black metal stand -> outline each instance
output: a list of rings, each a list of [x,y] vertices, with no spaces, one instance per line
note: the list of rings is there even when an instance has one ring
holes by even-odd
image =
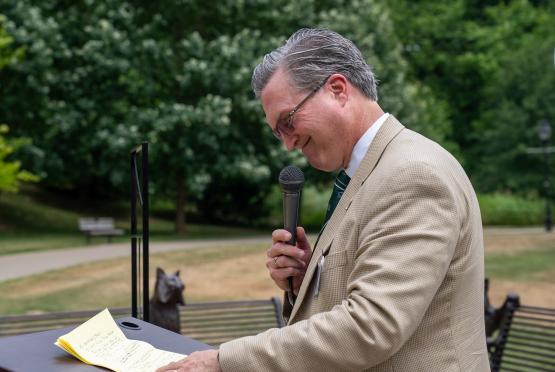
[[[149,179],[148,162],[148,143],[144,142],[130,151],[131,183],[131,293],[131,300],[132,316],[138,319],[138,267],[141,256],[138,252],[138,241],[140,237],[137,230],[137,200],[142,208],[142,261],[143,265],[142,269],[143,311],[143,316],[142,320],[149,322],[149,200],[148,183]],[[140,181],[137,158],[139,152],[142,156],[141,163],[141,179]]]

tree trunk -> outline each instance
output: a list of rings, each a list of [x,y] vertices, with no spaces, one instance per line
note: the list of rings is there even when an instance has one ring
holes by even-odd
[[[186,231],[186,219],[185,212],[186,196],[186,192],[184,178],[182,172],[178,172],[176,176],[176,223],[175,225],[176,233],[180,234],[184,234]]]

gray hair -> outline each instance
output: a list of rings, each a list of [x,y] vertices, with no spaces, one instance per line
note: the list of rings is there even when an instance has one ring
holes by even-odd
[[[262,91],[274,73],[282,66],[292,79],[293,87],[301,91],[309,91],[315,87],[331,74],[339,73],[345,76],[349,82],[355,86],[366,96],[374,101],[377,101],[377,85],[373,72],[364,59],[360,51],[353,42],[333,31],[325,29],[313,29],[303,28],[291,35],[284,45],[265,55],[262,61],[254,70],[252,77],[252,87],[256,97],[260,97]]]

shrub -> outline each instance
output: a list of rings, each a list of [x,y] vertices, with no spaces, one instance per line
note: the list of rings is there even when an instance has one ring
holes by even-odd
[[[300,219],[300,224],[307,230],[311,232],[318,232],[324,219],[331,190],[321,190],[314,186],[304,186],[302,193]],[[283,226],[283,197],[280,188],[276,185],[272,189],[266,201],[267,207],[271,211],[266,224],[274,228]]]
[[[480,204],[483,225],[511,225],[515,226],[538,225],[542,225],[545,214],[545,205],[543,201],[536,199],[528,199],[513,195],[495,193],[497,194],[478,195],[479,204]]]
[[[29,197],[24,195],[8,193],[0,194],[0,221],[14,227],[36,231],[59,232],[78,232],[77,226],[78,214],[57,208],[49,207],[36,202]]]
[[[545,217],[545,201],[500,193],[478,195],[483,225],[496,225],[519,226],[542,225]],[[331,187],[321,189],[313,186],[305,186],[303,190],[300,223],[306,229],[312,232],[318,232],[324,219],[329,198],[331,191]],[[276,184],[266,201],[266,205],[271,212],[264,224],[276,228],[283,225],[282,196],[280,188]]]

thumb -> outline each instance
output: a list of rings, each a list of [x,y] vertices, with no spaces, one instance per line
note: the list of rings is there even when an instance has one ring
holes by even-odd
[[[299,248],[306,251],[307,250],[311,250],[310,244],[307,237],[306,233],[303,227],[298,226],[297,229],[297,244],[298,248]]]

